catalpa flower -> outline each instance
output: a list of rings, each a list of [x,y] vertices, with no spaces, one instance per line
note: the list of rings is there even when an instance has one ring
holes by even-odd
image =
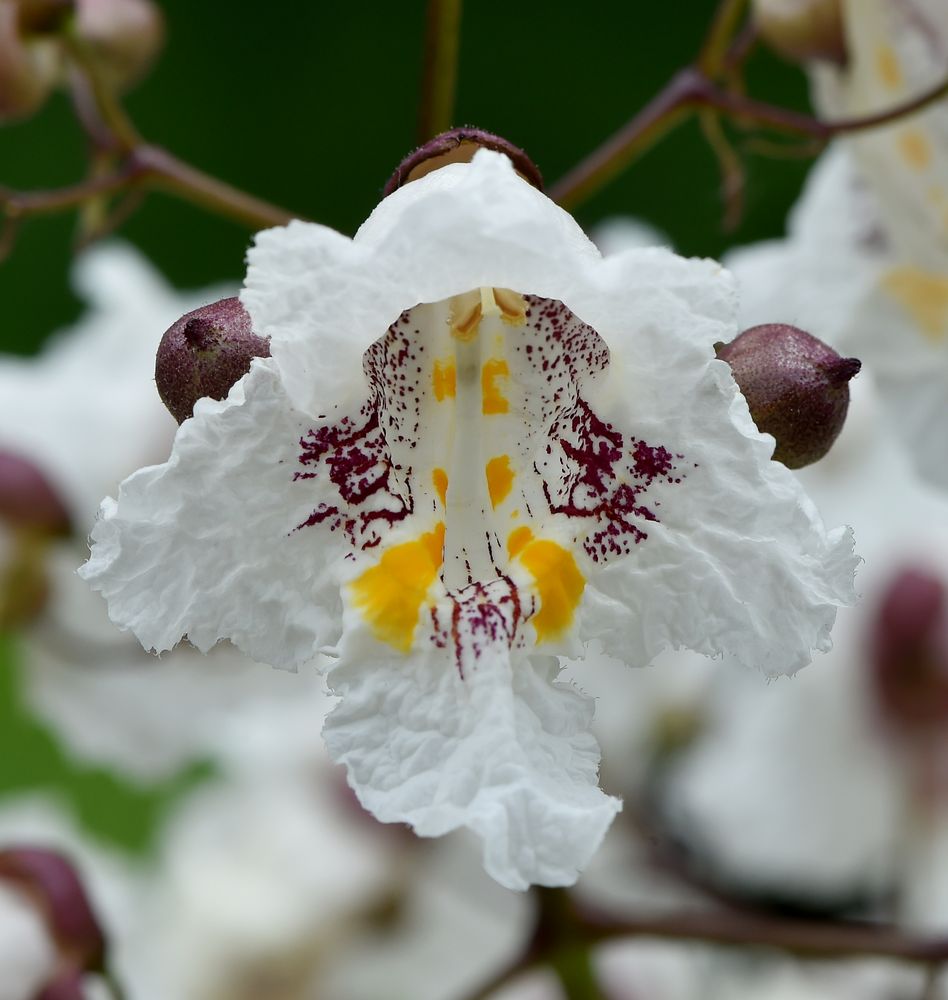
[[[569,216],[520,177],[503,155],[483,150],[472,161],[439,169],[386,197],[352,240],[319,225],[297,223],[258,234],[242,298],[260,335],[271,337],[271,357],[257,360],[221,403],[202,399],[179,429],[170,461],[134,474],[103,506],[84,575],[108,598],[112,618],[157,652],[185,637],[204,651],[226,636],[253,657],[291,669],[322,652],[334,657],[328,682],[341,701],[326,723],[325,739],[365,806],[381,820],[408,822],[424,837],[467,826],[481,836],[488,873],[508,887],[569,884],[596,847],[621,804],[597,788],[598,748],[589,732],[593,702],[557,680],[560,655],[577,655],[592,637],[625,662],[641,666],[669,645],[735,657],[772,673],[794,671],[827,645],[837,605],[852,598],[853,555],[848,531],[827,532],[788,470],[770,460],[774,440],[757,432],[726,364],[715,360],[713,344],[734,337],[735,298],[729,274],[714,262],[682,259],[665,250],[633,250],[604,260]]]
[[[874,217],[873,244],[862,246],[862,262],[855,262],[848,280],[840,273],[840,281],[856,289],[870,278],[872,285],[851,318],[846,346],[858,353],[874,371],[893,420],[922,475],[943,489],[948,487],[948,411],[944,404],[948,382],[948,102],[943,100],[883,128],[869,130],[842,141],[865,190],[861,192],[838,191],[833,208],[824,200],[834,219]],[[869,115],[904,104],[942,82],[948,69],[948,7],[940,0],[847,0],[842,5],[848,57],[843,68],[819,67],[815,70],[817,104],[832,119]],[[829,223],[809,218],[805,208],[801,213],[809,230],[827,229]],[[851,220],[841,224],[844,232],[854,228]]]

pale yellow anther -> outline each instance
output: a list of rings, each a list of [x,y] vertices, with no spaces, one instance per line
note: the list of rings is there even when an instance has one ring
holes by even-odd
[[[449,317],[452,336],[461,341],[466,342],[474,340],[478,334],[483,305],[482,290],[473,290],[450,298]]]
[[[509,289],[501,288],[493,288],[494,299],[499,309],[504,322],[514,326],[521,325],[526,321],[526,302],[522,295]]]

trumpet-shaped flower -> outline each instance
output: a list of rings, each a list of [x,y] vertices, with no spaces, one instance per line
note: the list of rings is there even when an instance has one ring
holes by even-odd
[[[334,656],[328,683],[343,700],[328,719],[324,735],[364,805],[383,821],[408,821],[425,837],[466,825],[482,837],[487,871],[508,887],[570,883],[597,846],[620,804],[597,788],[598,749],[589,731],[593,703],[557,679],[559,660],[593,638],[628,663],[644,664],[668,645],[735,657],[769,672],[793,672],[828,644],[837,605],[851,599],[854,563],[848,531],[827,532],[789,471],[770,461],[774,440],[757,432],[725,363],[715,360],[713,344],[736,335],[731,277],[713,261],[685,261],[664,250],[633,250],[604,260],[569,216],[515,174],[507,158],[482,150],[470,164],[450,164],[384,199],[353,240],[320,226],[296,223],[258,235],[242,299],[271,349],[220,403],[203,399],[179,429],[170,461],[134,474],[103,506],[84,574],[108,599],[112,618],[158,652],[185,637],[204,651],[225,636],[254,657],[291,669],[321,652]]]

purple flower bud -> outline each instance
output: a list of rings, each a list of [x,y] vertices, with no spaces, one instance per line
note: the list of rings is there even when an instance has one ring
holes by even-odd
[[[922,736],[945,730],[948,719],[948,605],[944,581],[926,570],[911,568],[899,573],[886,588],[873,620],[869,653],[876,693],[886,721],[910,735]]]
[[[17,528],[29,528],[48,535],[65,534],[69,532],[70,518],[64,504],[41,471],[29,460],[12,452],[0,449],[0,519]]]
[[[32,898],[44,916],[64,962],[71,968],[98,971],[103,968],[106,950],[106,942],[79,876],[70,862],[59,853],[41,848],[23,846],[0,850],[0,878],[12,883]]]
[[[718,347],[718,357],[728,362],[759,430],[773,435],[777,442],[773,458],[791,468],[799,468],[813,463],[825,455],[843,427],[849,403],[849,381],[861,369],[861,362],[853,358],[842,358],[827,345],[800,329],[786,324],[765,324],[747,330],[729,344]]]
[[[439,134],[408,155],[398,166],[383,190],[383,197],[387,197],[400,187],[450,163],[469,163],[479,148],[487,148],[504,154],[509,158],[520,175],[539,190],[544,190],[541,172],[525,152],[502,137],[474,127],[460,127]]]
[[[165,24],[162,12],[151,0],[77,0],[76,30],[89,45],[101,70],[116,89],[123,90],[143,77],[161,50],[165,37]]]
[[[843,66],[848,61],[841,0],[753,0],[753,16],[758,33],[776,52],[793,62],[827,61]]]
[[[87,993],[84,987],[84,976],[81,970],[74,968],[66,968],[57,975],[55,979],[46,985],[35,1000],[86,1000]]]
[[[218,400],[225,397],[233,385],[248,371],[254,357],[270,357],[269,340],[255,335],[249,316],[237,298],[229,298],[197,309],[178,320],[163,336],[157,352],[155,377],[159,394],[164,404],[179,423],[191,417],[196,400],[206,396]]]

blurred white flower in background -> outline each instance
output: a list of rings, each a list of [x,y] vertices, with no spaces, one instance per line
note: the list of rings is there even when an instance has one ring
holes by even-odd
[[[826,340],[859,357],[871,368],[888,406],[888,414],[921,474],[943,488],[948,487],[948,265],[948,105],[943,99],[917,115],[840,140],[838,158],[850,161],[828,177],[826,168],[815,183],[823,192],[812,191],[799,210],[791,239],[808,256],[792,255],[816,281],[804,284],[793,271],[785,278],[813,303],[826,293],[847,299],[848,318],[838,340],[827,331]],[[948,67],[948,7],[940,0],[847,0],[843,4],[847,59],[842,69],[824,63],[813,67],[816,102],[826,117],[837,120],[868,115],[896,107],[943,81]]]
[[[19,655],[27,700],[79,756],[147,781],[166,776],[196,757],[224,752],[223,730],[236,725],[235,716],[295,710],[297,715],[311,711],[316,739],[325,705],[321,681],[313,671],[294,676],[275,673],[225,646],[206,658],[186,648],[159,660],[143,653],[136,641],[115,631],[101,602],[76,575],[101,496],[141,463],[160,460],[167,452],[176,426],[154,389],[155,352],[162,333],[181,314],[226,292],[221,287],[187,294],[173,290],[138,252],[119,242],[86,252],[77,263],[74,282],[88,307],[78,323],[56,335],[37,358],[0,357],[0,449],[26,459],[42,473],[66,507],[73,531],[72,538],[52,540],[38,555],[50,589],[40,612],[23,632]],[[306,741],[310,730],[302,724],[294,730]],[[13,539],[0,527],[8,552]]]

